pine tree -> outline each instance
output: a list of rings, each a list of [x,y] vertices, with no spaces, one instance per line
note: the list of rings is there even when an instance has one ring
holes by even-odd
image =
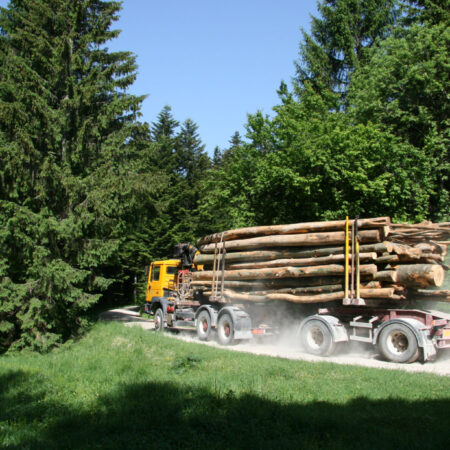
[[[313,17],[311,25],[311,35],[303,31],[303,40],[300,46],[300,60],[297,64],[296,85],[299,96],[306,83],[311,84],[315,91],[326,97],[335,108],[340,97],[345,98],[345,94],[352,72],[367,60],[367,49],[373,46],[377,39],[384,38],[389,34],[398,14],[396,6],[397,0],[323,0],[318,3],[318,10],[321,17]],[[336,97],[331,93],[340,94]]]
[[[109,52],[105,44],[120,33],[110,29],[120,10],[120,2],[92,0],[12,0],[7,8],[0,11],[0,62],[2,69],[0,76],[0,247],[0,295],[2,306],[0,313],[0,346],[4,349],[28,346],[39,349],[45,349],[78,331],[82,323],[81,314],[99,299],[103,291],[112,285],[114,276],[122,277],[117,263],[134,215],[143,209],[154,210],[151,194],[158,176],[151,177],[145,164],[137,164],[137,160],[148,161],[153,149],[148,144],[149,130],[136,120],[143,97],[128,95],[125,90],[134,81],[136,74],[135,58],[130,52]]]
[[[152,123],[151,133],[153,142],[157,143],[157,148],[155,164],[166,172],[171,174],[176,172],[177,158],[177,130],[179,126],[179,122],[173,118],[170,106],[166,105],[158,115],[156,122]]]

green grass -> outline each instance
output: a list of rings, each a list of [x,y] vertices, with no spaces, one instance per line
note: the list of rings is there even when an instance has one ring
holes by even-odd
[[[112,323],[99,323],[79,342],[64,346],[46,355],[22,354],[0,357],[0,447],[20,449],[119,448],[326,448],[447,448],[450,399],[450,377],[337,365],[329,363],[311,363],[252,355],[183,342],[151,332]]]

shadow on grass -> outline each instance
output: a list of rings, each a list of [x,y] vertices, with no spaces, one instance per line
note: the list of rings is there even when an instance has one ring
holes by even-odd
[[[445,400],[408,402],[394,399],[376,401],[358,398],[344,405],[316,402],[306,404],[292,403],[282,404],[253,395],[236,396],[234,392],[215,392],[178,386],[168,383],[123,384],[119,391],[99,399],[88,411],[69,410],[67,406],[46,401],[44,392],[32,396],[27,393],[27,385],[32,381],[20,371],[0,378],[0,437],[4,424],[18,423],[24,433],[10,445],[2,448],[60,449],[111,448],[168,448],[297,448],[446,448],[448,444],[448,414],[450,402]]]

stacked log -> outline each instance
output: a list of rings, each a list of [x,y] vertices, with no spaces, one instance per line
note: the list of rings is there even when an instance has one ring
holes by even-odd
[[[282,225],[253,227],[230,230],[204,237],[197,242],[200,252],[195,258],[195,264],[204,268],[193,273],[192,287],[217,301],[252,302],[285,301],[295,303],[318,303],[343,300],[345,296],[345,231],[346,221],[329,221]],[[385,301],[405,301],[418,295],[422,298],[447,301],[450,295],[441,292],[438,298],[422,294],[424,290],[443,285],[445,268],[443,262],[446,251],[446,241],[450,235],[450,224],[433,224],[429,223],[416,225],[392,224],[389,217],[358,219],[359,265],[360,281],[359,290],[361,298]],[[347,295],[356,296],[356,286]],[[349,221],[352,228],[354,221]]]

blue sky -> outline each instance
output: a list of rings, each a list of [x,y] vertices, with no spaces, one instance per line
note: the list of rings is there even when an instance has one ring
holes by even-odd
[[[316,15],[316,0],[229,0],[225,1],[203,0],[166,0],[162,1],[136,0],[124,0],[121,18],[115,27],[122,30],[120,37],[109,45],[110,50],[128,50],[136,54],[139,67],[138,79],[129,92],[137,94],[149,94],[142,107],[143,120],[152,123],[166,104],[172,107],[173,116],[181,122],[190,117],[199,127],[199,134],[208,151],[212,152],[215,146],[225,149],[231,136],[236,130],[245,135],[244,127],[248,113],[255,113],[258,109],[267,114],[271,114],[271,108],[278,103],[276,91],[282,79],[289,82],[294,73],[294,62],[298,54],[298,46],[301,38],[300,27],[309,30],[310,14]],[[0,0],[0,5],[4,6],[8,1]]]

